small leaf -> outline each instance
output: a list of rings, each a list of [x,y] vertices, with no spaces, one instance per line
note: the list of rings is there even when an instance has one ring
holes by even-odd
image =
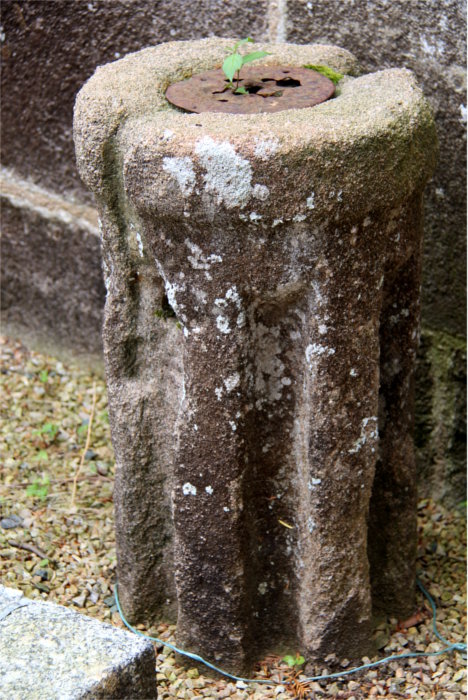
[[[256,51],[242,56],[242,65],[264,57],[268,55],[269,55],[269,53],[264,51]]]
[[[253,43],[253,39],[249,37],[237,41],[233,49],[233,52],[237,51],[238,48],[243,45],[247,43]]]
[[[40,450],[34,458],[34,459],[42,461],[47,461],[48,459],[48,455],[46,450]]]
[[[290,667],[293,667],[295,664],[295,659],[293,656],[289,655],[285,656],[284,656],[282,660]]]
[[[226,58],[222,65],[222,69],[228,79],[232,82],[235,74],[242,66],[242,57],[238,54],[232,54]]]
[[[42,383],[46,383],[48,380],[48,370],[41,370],[39,374],[39,378]]]
[[[241,86],[235,90],[235,94],[248,94],[248,92],[245,87]]]
[[[303,656],[300,655],[296,657],[295,661],[295,665],[299,666],[300,665],[304,664],[305,660]]]
[[[39,567],[47,567],[49,563],[49,559],[47,558],[43,559],[39,562]]]

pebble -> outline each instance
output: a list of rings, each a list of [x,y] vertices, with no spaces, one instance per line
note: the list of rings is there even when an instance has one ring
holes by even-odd
[[[0,519],[0,527],[4,529],[14,529],[22,525],[22,520],[20,516],[12,514],[13,515]]]

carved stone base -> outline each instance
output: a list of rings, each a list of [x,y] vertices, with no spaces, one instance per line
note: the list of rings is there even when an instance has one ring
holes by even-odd
[[[356,62],[350,54],[335,47],[278,45],[254,47],[270,51],[266,64],[323,64],[345,74],[335,98],[314,107],[267,114],[185,114],[170,106],[163,95],[169,83],[221,65],[227,40],[163,44],[100,68],[78,95],[75,116],[76,149],[82,177],[97,197],[101,214],[107,291],[104,336],[112,434],[118,467],[115,491],[119,588],[125,613],[132,621],[177,614],[178,644],[230,670],[242,672],[267,650],[299,650],[308,658],[323,658],[330,653],[357,657],[370,650],[371,606],[403,615],[413,610],[415,535],[415,482],[412,440],[412,376],[418,339],[422,190],[434,166],[436,146],[432,115],[410,72],[394,69],[355,78]]]

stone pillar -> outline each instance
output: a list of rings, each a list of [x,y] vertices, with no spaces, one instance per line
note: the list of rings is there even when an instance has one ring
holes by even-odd
[[[172,107],[163,96],[169,84],[221,65],[228,40],[212,39],[161,45],[99,68],[78,95],[75,113],[75,140],[81,176],[96,195],[100,211],[107,290],[104,337],[112,433],[117,465],[115,492],[119,587],[124,610],[133,621],[177,614],[179,644],[226,668],[242,672],[266,651],[300,650],[307,658],[323,658],[331,652],[356,658],[370,649],[371,606],[400,614],[412,611],[414,590],[415,524],[411,389],[418,326],[422,190],[434,167],[436,146],[432,115],[410,71],[394,69],[359,77],[355,59],[343,49],[327,46],[266,45],[268,64],[323,64],[345,74],[335,98],[314,107],[267,114],[186,114]]]

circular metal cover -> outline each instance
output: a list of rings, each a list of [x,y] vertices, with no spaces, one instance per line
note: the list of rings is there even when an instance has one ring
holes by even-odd
[[[314,106],[332,97],[336,88],[332,81],[314,70],[289,66],[246,66],[242,68],[239,86],[245,88],[248,94],[236,94],[229,88],[225,75],[221,69],[209,71],[195,75],[191,78],[171,85],[166,92],[166,99],[177,107],[189,112],[199,113],[204,112],[219,112],[239,114],[275,112],[288,109],[300,109]]]

